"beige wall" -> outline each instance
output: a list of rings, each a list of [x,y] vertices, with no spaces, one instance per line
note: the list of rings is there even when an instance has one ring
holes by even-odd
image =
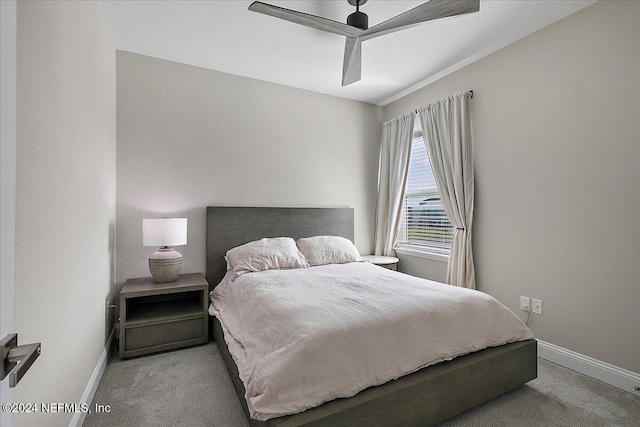
[[[386,120],[462,90],[474,89],[472,104],[476,181],[476,205],[474,229],[474,248],[479,289],[491,294],[524,318],[518,307],[520,294],[544,300],[543,316],[532,315],[529,325],[538,338],[635,372],[640,372],[640,228],[637,224],[640,213],[640,57],[638,47],[640,36],[640,2],[601,1],[383,108]]]
[[[439,282],[446,282],[447,272],[447,262],[445,261],[437,260],[402,254],[398,254],[399,262],[398,267],[399,271],[416,276]]]
[[[79,403],[105,345],[105,301],[114,291],[115,198],[116,100],[115,51],[100,2],[52,2],[20,1],[18,5],[17,89],[16,234],[15,325],[21,343],[42,342],[42,354],[14,390],[14,402],[54,402]],[[73,413],[25,414],[14,416],[14,425],[67,426],[71,420]]]
[[[334,207],[355,207],[355,243],[362,252],[369,253],[373,245],[372,234],[376,203],[377,169],[381,122],[375,106],[126,52],[117,51],[117,280],[119,284],[129,278],[149,275],[147,258],[155,249],[142,246],[141,219],[167,216],[188,218],[188,245],[177,248],[184,256],[183,272],[205,272],[205,207],[210,205]]]

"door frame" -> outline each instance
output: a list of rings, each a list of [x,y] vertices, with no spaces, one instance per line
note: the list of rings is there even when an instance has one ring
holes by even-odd
[[[0,129],[0,210],[0,339],[6,335],[14,331],[14,298],[15,276],[15,223],[16,201],[16,134],[17,112],[17,4],[16,0],[2,0],[0,4],[0,26],[1,30],[0,39]],[[8,380],[0,382],[0,399],[2,403],[12,403],[13,397]],[[0,425],[9,427],[12,423],[11,413],[0,411]]]

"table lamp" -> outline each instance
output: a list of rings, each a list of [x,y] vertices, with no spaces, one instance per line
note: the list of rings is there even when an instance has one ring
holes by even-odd
[[[173,249],[173,246],[187,245],[187,218],[165,218],[163,219],[143,219],[143,246],[160,246],[159,250],[149,256],[148,262],[150,271],[153,278],[156,283],[164,283],[176,281],[180,272],[183,258],[181,254]]]

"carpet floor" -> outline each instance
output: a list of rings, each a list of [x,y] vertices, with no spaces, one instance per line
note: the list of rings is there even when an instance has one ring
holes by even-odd
[[[110,359],[94,398],[93,404],[109,405],[110,413],[88,413],[84,423],[85,427],[153,426],[162,427],[197,427],[201,426],[218,427],[248,426],[220,353],[213,342],[207,345],[123,361],[114,356]],[[513,391],[446,421],[440,426],[565,426],[569,427],[610,426],[640,426],[640,398],[636,396],[539,358],[538,378]]]

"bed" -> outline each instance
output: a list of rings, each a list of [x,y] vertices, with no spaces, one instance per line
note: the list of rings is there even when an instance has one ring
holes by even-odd
[[[255,426],[394,425],[433,425],[524,384],[537,377],[537,353],[535,340],[520,341],[478,351],[427,367],[384,384],[367,388],[352,397],[335,399],[300,413],[259,421],[251,418],[245,397],[244,383],[240,380],[237,366],[224,339],[223,328],[217,318],[212,317],[212,331],[250,425]],[[220,282],[227,270],[223,255],[231,248],[266,237],[290,236],[295,239],[319,235],[338,235],[353,241],[353,210],[348,208],[262,208],[240,207],[207,207],[207,278],[212,289]]]

